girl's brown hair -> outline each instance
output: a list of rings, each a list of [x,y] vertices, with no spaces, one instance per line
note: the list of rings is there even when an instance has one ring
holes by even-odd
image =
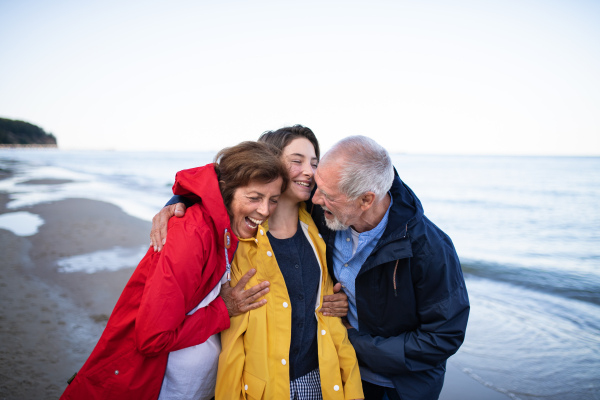
[[[286,127],[273,131],[266,131],[259,137],[258,141],[271,144],[278,148],[281,151],[292,141],[297,138],[305,138],[313,144],[317,160],[320,159],[320,150],[318,141],[315,135],[310,128],[300,125],[296,125],[292,126]]]

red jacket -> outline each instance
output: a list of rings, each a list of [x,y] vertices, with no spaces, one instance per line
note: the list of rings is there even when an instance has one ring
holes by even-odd
[[[229,327],[228,312],[222,299],[218,297],[209,305],[188,316],[188,312],[195,308],[219,281],[226,269],[225,250],[225,231],[231,232],[230,221],[219,190],[217,177],[213,165],[209,164],[203,167],[178,172],[173,189],[175,194],[193,193],[198,197],[199,203],[189,208],[183,218],[171,218],[168,227],[168,239],[161,253],[155,253],[151,247],[137,267],[122,293],[113,311],[101,338],[86,362],[62,395],[61,399],[156,399],[160,392],[169,352],[203,343],[212,335]],[[237,244],[237,238],[231,233],[231,243],[228,251],[228,260],[232,261]]]

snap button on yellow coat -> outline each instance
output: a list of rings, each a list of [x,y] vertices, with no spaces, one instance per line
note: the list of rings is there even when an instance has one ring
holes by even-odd
[[[260,308],[232,318],[230,328],[221,332],[222,349],[219,360],[216,391],[216,400],[263,399],[290,399],[289,367],[288,362],[291,334],[291,303],[283,277],[266,234],[268,227],[266,222],[258,231],[255,238],[240,239],[232,267],[232,285],[236,284],[245,273],[254,268],[258,271],[247,284],[246,289],[266,280],[270,281],[270,291],[265,297],[268,303]],[[360,374],[355,352],[347,337],[347,332],[339,317],[324,317],[319,311],[325,294],[333,294],[333,285],[326,266],[326,248],[310,215],[300,206],[299,218],[301,228],[314,249],[321,271],[318,300],[315,306],[315,317],[318,321],[317,339],[320,376],[324,400],[342,399],[346,400],[363,398]]]

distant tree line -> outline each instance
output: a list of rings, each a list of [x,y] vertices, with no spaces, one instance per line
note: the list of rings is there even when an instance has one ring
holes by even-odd
[[[27,145],[31,144],[46,145],[57,145],[57,139],[51,134],[46,132],[41,128],[35,125],[23,121],[0,118],[0,144],[15,145]]]

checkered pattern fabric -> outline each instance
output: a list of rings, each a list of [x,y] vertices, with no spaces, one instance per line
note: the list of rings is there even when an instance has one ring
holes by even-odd
[[[305,375],[290,382],[290,400],[323,400],[321,388],[319,369],[317,368]]]

